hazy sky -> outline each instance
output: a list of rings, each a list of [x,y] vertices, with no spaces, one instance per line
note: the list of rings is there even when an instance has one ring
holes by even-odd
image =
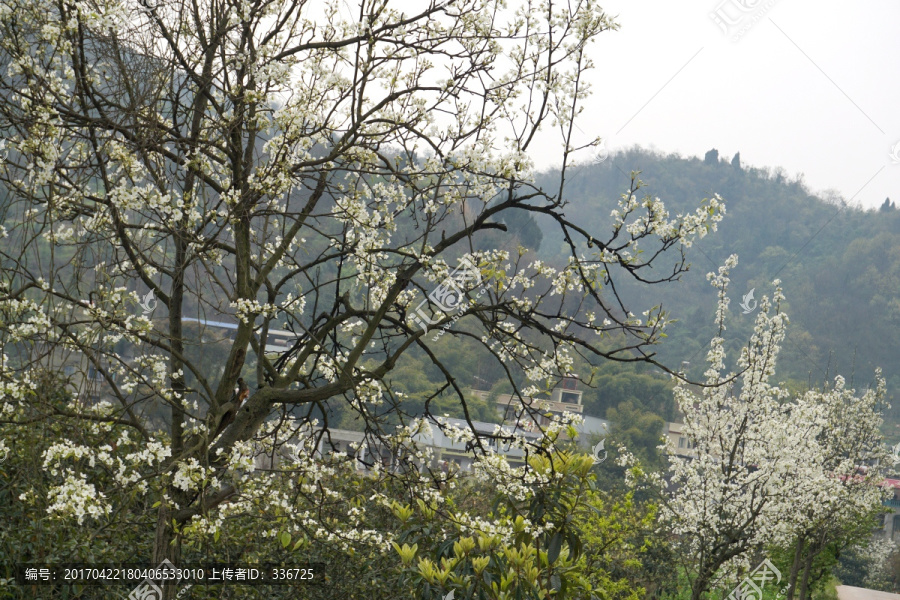
[[[713,146],[728,160],[739,150],[744,166],[783,167],[791,178],[802,173],[806,184],[815,192],[833,190],[856,205],[879,206],[888,195],[900,206],[900,4],[897,0],[877,0],[855,3],[826,0],[693,0],[684,3],[668,0],[609,0],[602,5],[620,23],[620,31],[602,34],[592,54],[597,68],[589,74],[595,90],[588,109],[578,122],[586,140],[597,135],[607,138],[610,149],[635,145],[701,158]],[[556,151],[533,155],[540,166],[559,159]],[[731,24],[728,35],[709,15],[713,14]]]

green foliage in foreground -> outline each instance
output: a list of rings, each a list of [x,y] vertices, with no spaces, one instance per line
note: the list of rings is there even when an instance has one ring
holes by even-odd
[[[470,476],[435,482],[427,498],[410,494],[410,474],[383,474],[377,477],[324,465],[328,486],[340,494],[330,502],[303,492],[302,478],[288,471],[257,474],[275,479],[280,490],[288,493],[293,502],[281,512],[226,515],[217,533],[185,532],[181,540],[181,564],[244,563],[324,563],[326,584],[273,587],[180,586],[181,598],[270,598],[330,600],[381,598],[441,599],[452,590],[458,599],[499,600],[513,599],[640,600],[648,590],[658,590],[670,574],[658,568],[647,569],[665,548],[651,537],[656,518],[655,504],[636,501],[631,492],[612,493],[597,489],[594,461],[585,454],[558,452],[531,458],[532,474],[524,485],[509,477],[497,477],[489,483]],[[6,563],[108,563],[147,562],[150,554],[147,532],[154,530],[149,508],[159,498],[109,483],[103,488],[106,495],[116,495],[117,515],[86,516],[83,522],[48,516],[46,491],[56,476],[42,468],[41,454],[59,438],[81,435],[80,442],[92,443],[90,428],[76,431],[49,415],[37,426],[25,428],[0,425],[0,434],[14,450],[0,467],[0,503],[4,525],[0,530],[0,554]],[[125,597],[132,589],[126,586],[65,589],[58,587],[23,588],[0,585],[0,598],[91,599]],[[349,512],[361,508],[367,516],[362,528],[371,538],[349,541],[341,535]],[[293,527],[301,513],[313,516],[299,532]],[[271,537],[271,527],[281,528],[281,534]]]
[[[511,530],[515,535],[507,537],[479,529],[471,520],[472,512],[460,512],[451,502],[440,506],[418,502],[418,510],[398,503],[393,506],[394,514],[405,526],[393,545],[403,564],[399,582],[420,593],[422,598],[438,600],[453,590],[454,597],[493,600],[564,598],[638,600],[645,592],[640,579],[642,557],[652,545],[648,537],[655,520],[655,506],[638,507],[630,494],[616,501],[607,501],[594,485],[593,460],[585,455],[558,453],[549,458],[535,457],[530,461],[537,475],[558,480],[550,485],[539,485],[519,501],[514,493],[497,495],[486,515],[498,531]],[[441,521],[455,524],[451,529],[441,529],[435,514],[440,510],[447,511]],[[470,487],[464,496],[488,498]]]

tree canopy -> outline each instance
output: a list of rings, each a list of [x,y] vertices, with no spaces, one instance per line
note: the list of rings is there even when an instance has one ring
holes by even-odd
[[[296,470],[316,473],[315,448],[328,437],[329,406],[349,407],[364,424],[367,445],[397,447],[421,430],[436,398],[450,393],[471,425],[461,373],[450,371],[432,346],[440,336],[473,340],[501,365],[519,397],[535,395],[571,371],[575,355],[626,362],[648,361],[669,320],[658,307],[636,317],[616,291],[620,278],[648,284],[672,281],[685,269],[683,248],[715,227],[725,209],[717,197],[675,218],[631,181],[606,227],[588,227],[567,217],[565,173],[574,153],[600,141],[578,145],[571,131],[590,91],[580,76],[593,65],[586,52],[597,35],[616,26],[594,2],[505,4],[495,0],[431,0],[410,11],[364,0],[348,11],[345,2],[156,2],[141,0],[60,2],[5,2],[0,13],[0,59],[8,76],[0,81],[0,126],[4,140],[0,308],[2,416],[11,422],[66,418],[106,433],[94,444],[67,437],[46,451],[45,462],[56,478],[48,490],[56,516],[109,519],[135,504],[98,492],[104,485],[79,464],[79,456],[107,466],[118,485],[140,482],[157,514],[152,559],[177,561],[194,536],[219,533],[226,513],[264,522],[284,498],[268,484],[249,485],[250,457],[316,433]],[[563,174],[558,184],[536,184],[527,152],[541,129],[559,130]],[[413,347],[441,374],[429,393],[408,383],[392,390],[389,376]],[[536,214],[555,222],[570,256],[560,267],[539,260],[523,243],[537,242]],[[71,373],[69,403],[52,403],[35,391],[39,375],[60,370]],[[210,321],[230,323],[231,335],[209,340]],[[300,512],[289,527],[325,535]],[[498,432],[531,452],[548,454],[547,447]],[[287,350],[269,352],[275,332],[290,337]],[[251,383],[247,399],[235,390],[239,377]],[[351,536],[358,542],[378,539],[359,529]],[[412,412],[403,394],[418,395]],[[484,453],[482,435],[470,442]]]

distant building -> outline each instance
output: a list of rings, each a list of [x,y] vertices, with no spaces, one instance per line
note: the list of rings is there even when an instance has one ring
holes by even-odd
[[[882,502],[885,508],[884,523],[881,533],[886,540],[897,541],[898,536],[897,533],[900,532],[900,522],[897,521],[900,519],[900,514],[895,514],[900,508],[900,479],[893,479],[889,478],[884,481],[883,486],[889,488],[893,491],[892,497]]]
[[[499,394],[494,402],[500,419],[506,424],[514,424],[527,431],[537,431],[539,426],[543,427],[551,423],[547,413],[557,416],[567,412],[579,415],[583,414],[582,396],[583,392],[578,389],[578,377],[572,376],[563,379],[560,386],[553,389],[548,397],[539,397],[519,396],[512,394]],[[544,408],[535,423],[522,407],[537,407],[538,403],[543,403]],[[491,392],[482,390],[472,390],[472,395],[485,401],[490,401]]]
[[[473,449],[467,449],[465,444],[453,441],[445,435],[439,427],[433,426],[431,436],[416,436],[415,441],[431,448],[437,462],[453,462],[463,471],[470,471],[475,457]],[[498,454],[505,456],[512,466],[521,466],[524,462],[524,453],[521,449],[512,447],[508,444],[494,439],[484,439],[483,443],[486,448]],[[476,434],[481,436],[494,434],[499,427],[501,433],[511,434],[515,433],[533,441],[537,441],[541,438],[539,433],[515,431],[513,427],[478,421],[472,421]],[[470,429],[468,423],[463,419],[442,418],[441,422],[463,429]]]
[[[296,333],[290,331],[277,329],[268,329],[265,350],[265,354],[280,354],[291,349],[298,336]],[[196,323],[203,327],[210,327],[232,331],[236,331],[239,326],[235,323],[185,317],[181,320],[186,323]]]
[[[339,454],[356,459],[357,470],[366,470],[366,465],[372,465],[376,460],[382,469],[395,470],[402,467],[403,459],[388,448],[371,444],[362,432],[330,428],[328,436],[321,439],[316,452],[321,457],[333,456]],[[433,425],[431,435],[419,435],[413,438],[417,446],[430,449],[433,457],[431,467],[435,469],[446,468],[452,463],[461,471],[471,471],[475,455],[473,448],[467,448],[465,443],[456,442],[447,437],[439,427]],[[480,435],[485,448],[504,456],[512,466],[521,466],[524,462],[524,451],[496,439],[486,439],[482,436],[492,435],[500,428],[500,433],[514,434],[513,428],[493,423],[473,421],[476,434]],[[256,455],[255,464],[259,469],[271,469],[277,467],[281,462],[278,456]],[[470,429],[468,423],[463,419],[443,418],[442,423],[462,429]],[[536,442],[540,438],[540,434],[518,431],[519,435]]]
[[[591,445],[591,438],[595,436],[604,437],[610,433],[610,422],[606,420],[591,416],[582,415],[583,422],[574,426],[579,435],[578,439],[582,446],[587,447]]]
[[[667,422],[664,426],[664,434],[668,441],[676,456],[683,458],[692,458],[696,456],[693,442],[684,432],[684,423]]]

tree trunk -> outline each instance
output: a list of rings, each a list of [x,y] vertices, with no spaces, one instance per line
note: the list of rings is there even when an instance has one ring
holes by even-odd
[[[805,560],[803,575],[801,580],[800,595],[799,600],[806,600],[808,592],[808,586],[812,563],[815,557],[818,553],[818,550],[821,546],[815,548],[811,546],[810,550],[808,553]]]
[[[170,357],[170,376],[172,388],[175,398],[171,407],[171,417],[172,453],[176,456],[184,450],[183,432],[184,414],[182,403],[186,398],[186,388],[184,370],[185,366],[183,361],[184,351],[183,325],[184,279],[184,271],[186,252],[186,245],[179,230],[179,235],[176,239],[176,264],[169,304],[169,325],[170,341],[173,351]]]
[[[698,578],[694,583],[692,587],[691,596],[691,600],[701,600],[701,597],[707,582],[706,581],[702,581]]]
[[[153,547],[152,567],[155,567],[167,559],[177,566],[180,561],[180,537],[174,530],[172,523],[172,510],[163,503],[159,508],[154,542]],[[157,582],[163,590],[163,596],[161,600],[173,600],[177,592],[177,584]]]
[[[693,582],[691,592],[691,600],[701,600],[702,595],[707,589],[714,573],[714,571],[711,572],[707,566],[706,568],[702,568],[697,577]]]
[[[796,587],[796,583],[802,561],[802,551],[806,542],[806,536],[802,534],[797,538],[797,546],[791,568],[788,585],[787,600],[793,600]]]

